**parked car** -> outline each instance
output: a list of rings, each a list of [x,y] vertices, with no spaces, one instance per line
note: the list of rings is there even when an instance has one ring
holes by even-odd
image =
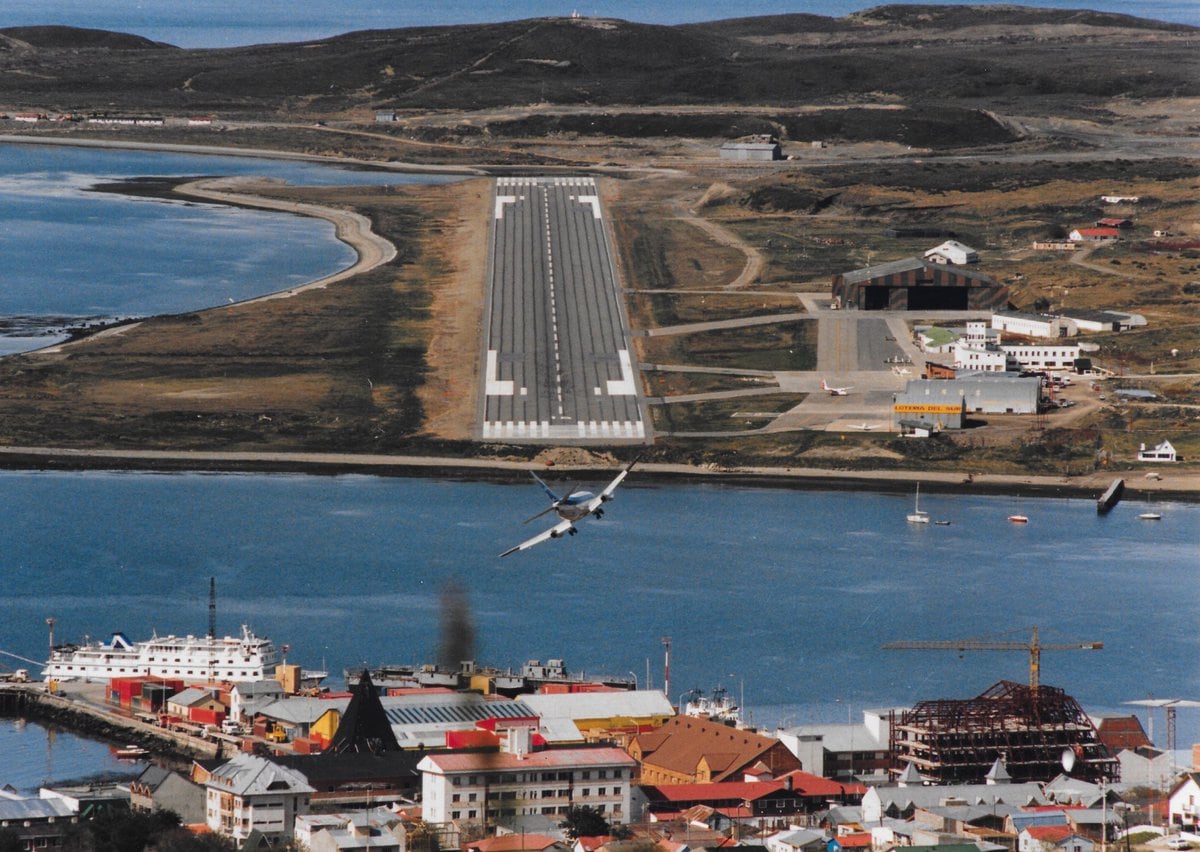
[[[1191,848],[1190,842],[1180,837],[1175,837],[1168,840],[1167,847],[1172,850],[1187,850]]]

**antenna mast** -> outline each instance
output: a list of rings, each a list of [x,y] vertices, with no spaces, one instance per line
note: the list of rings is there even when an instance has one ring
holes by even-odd
[[[661,641],[664,647],[664,693],[669,701],[671,696],[670,689],[670,660],[671,640],[671,636],[663,636]]]
[[[216,608],[215,585],[215,577],[210,577],[210,582],[208,612],[208,633],[207,635],[209,639],[214,639],[216,635]]]

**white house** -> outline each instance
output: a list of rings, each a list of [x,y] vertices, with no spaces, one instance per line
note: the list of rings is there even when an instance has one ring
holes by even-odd
[[[1078,834],[1068,825],[1050,825],[1046,826],[1031,826],[1019,832],[1017,852],[1092,852],[1094,845],[1092,841]]]
[[[1181,777],[1168,795],[1168,823],[1195,832],[1200,824],[1200,772],[1189,772]]]
[[[206,783],[206,825],[213,831],[242,842],[254,829],[271,839],[292,839],[296,816],[307,812],[314,790],[300,772],[280,766],[256,755],[241,753],[213,771]]]
[[[823,830],[815,829],[790,829],[767,837],[764,844],[770,852],[822,852],[826,849],[827,839]]]
[[[1138,461],[1165,462],[1177,462],[1177,454],[1175,449],[1169,440],[1164,440],[1152,449],[1148,449],[1144,443],[1140,443],[1137,458]]]
[[[924,253],[924,258],[930,262],[942,264],[962,265],[979,262],[979,256],[976,250],[956,240],[947,240],[940,245]]]
[[[535,814],[553,816],[565,814],[571,806],[591,806],[612,823],[628,822],[631,803],[631,783],[637,764],[623,749],[613,747],[543,749],[535,752],[529,748],[530,728],[512,730],[506,750],[468,753],[432,753],[423,758],[416,767],[422,774],[422,809],[426,823],[447,823],[457,821],[491,821],[499,818]],[[523,730],[526,736],[514,735]]]

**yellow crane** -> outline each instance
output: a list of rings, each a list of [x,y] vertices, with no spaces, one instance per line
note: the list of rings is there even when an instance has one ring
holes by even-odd
[[[1103,642],[1080,642],[1042,645],[1039,639],[1038,626],[1033,626],[1032,631],[1032,639],[1027,642],[1016,640],[996,640],[977,639],[955,640],[914,640],[893,642],[881,646],[886,650],[932,650],[971,651],[1026,651],[1030,657],[1030,669],[1029,682],[1030,688],[1036,695],[1039,685],[1040,659],[1041,652],[1045,650],[1098,650],[1103,648]]]

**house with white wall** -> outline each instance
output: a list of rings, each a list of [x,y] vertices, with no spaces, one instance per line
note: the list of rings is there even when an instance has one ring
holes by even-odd
[[[289,839],[293,837],[296,815],[307,813],[314,790],[302,773],[279,765],[256,755],[241,753],[212,771],[206,781],[206,823],[209,829],[238,841],[245,840],[252,831],[257,830],[269,839]]]
[[[1168,823],[1194,833],[1200,825],[1200,772],[1193,771],[1184,774],[1168,794]]]

